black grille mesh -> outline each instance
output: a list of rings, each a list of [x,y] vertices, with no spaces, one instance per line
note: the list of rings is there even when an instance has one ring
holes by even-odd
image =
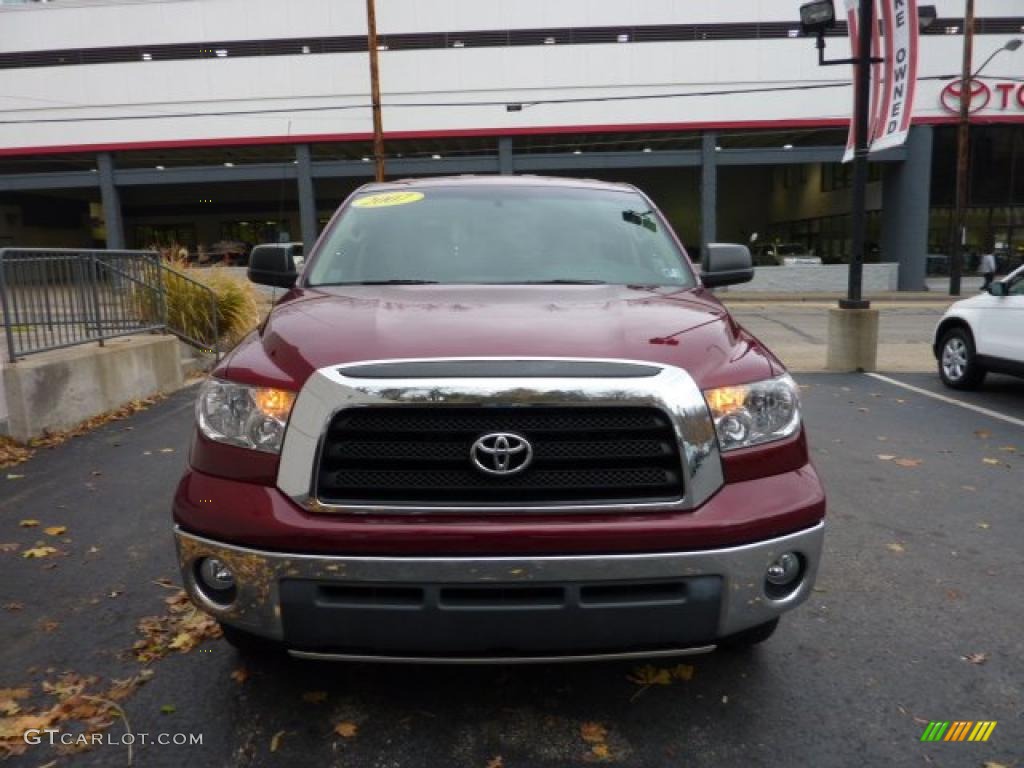
[[[317,483],[318,498],[325,503],[454,505],[591,504],[673,500],[681,498],[684,490],[675,433],[667,415],[658,409],[642,407],[373,407],[342,411],[331,422],[323,448]],[[528,439],[533,449],[533,459],[527,470],[501,478],[481,472],[471,462],[471,449],[477,438],[492,432],[512,432]]]

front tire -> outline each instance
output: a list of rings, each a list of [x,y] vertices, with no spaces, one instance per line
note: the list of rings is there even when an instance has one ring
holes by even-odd
[[[978,363],[972,336],[965,327],[956,327],[949,330],[942,338],[938,366],[939,375],[945,385],[953,389],[964,390],[976,389],[983,381],[987,372]]]

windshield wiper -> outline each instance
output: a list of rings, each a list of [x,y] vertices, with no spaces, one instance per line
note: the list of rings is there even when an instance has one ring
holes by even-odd
[[[545,285],[549,284],[558,285],[606,285],[608,282],[601,280],[579,279],[552,279],[548,280],[540,280],[524,281],[520,283],[512,283],[512,284],[535,285]]]
[[[418,279],[388,279],[384,280],[356,281],[335,283],[331,285],[365,285],[369,286],[376,285],[417,285],[438,284],[439,281]]]

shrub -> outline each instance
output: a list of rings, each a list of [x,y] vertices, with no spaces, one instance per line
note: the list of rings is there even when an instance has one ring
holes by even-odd
[[[213,316],[214,303],[216,307],[216,329],[220,339],[227,347],[236,343],[259,323],[256,289],[247,279],[217,267],[200,269],[191,268],[182,262],[165,262],[162,274],[168,328],[209,347],[214,347],[215,335]],[[152,318],[156,313],[155,296],[148,294],[143,302],[143,314]],[[205,288],[212,290],[215,298],[212,302]]]

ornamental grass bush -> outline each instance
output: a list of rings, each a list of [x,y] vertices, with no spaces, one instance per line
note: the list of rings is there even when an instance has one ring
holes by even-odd
[[[258,295],[254,286],[243,276],[232,273],[222,267],[195,268],[180,260],[167,260],[162,275],[168,327],[212,349],[218,339],[227,347],[233,346],[259,323]],[[153,318],[158,312],[157,296],[148,291],[143,300],[143,314]],[[203,287],[213,290],[213,301]],[[216,313],[216,327],[214,323],[214,306]]]

